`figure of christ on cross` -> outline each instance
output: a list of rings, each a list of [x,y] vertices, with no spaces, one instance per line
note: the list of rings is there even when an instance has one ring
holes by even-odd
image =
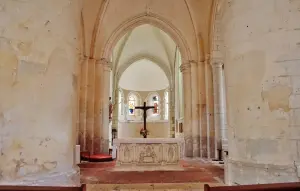
[[[145,112],[149,109],[153,109],[156,107],[152,106],[146,106],[146,102],[144,102],[144,106],[139,106],[135,107],[135,109],[139,109],[143,110],[143,114],[144,124],[144,129],[147,133],[146,124],[147,112]],[[147,138],[147,134],[146,135],[145,133],[144,138]]]

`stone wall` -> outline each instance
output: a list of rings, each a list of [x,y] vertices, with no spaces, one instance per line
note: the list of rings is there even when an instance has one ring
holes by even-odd
[[[72,113],[75,109],[76,90],[77,86],[76,65],[78,61],[78,36],[77,32],[79,12],[79,1],[59,0],[60,1],[46,0],[17,1],[1,0],[0,6],[0,113],[0,184],[7,184],[16,180],[15,184],[23,183],[30,184],[32,179],[37,184],[58,184],[73,184],[73,180],[64,178],[73,173],[73,151],[75,143],[75,124],[73,120]],[[51,180],[45,180],[51,171]],[[44,182],[39,182],[42,178]]]
[[[118,128],[118,138],[142,138],[142,135],[141,137],[140,132],[141,128],[143,128],[143,122],[141,121],[130,121],[132,122],[119,121]],[[149,132],[148,138],[168,138],[169,136],[170,123],[167,121],[159,120],[161,121],[147,121],[147,127],[146,127]]]
[[[300,101],[299,96],[300,52],[300,9],[300,1],[280,0],[265,0],[261,1],[253,0],[227,0],[223,5],[222,28],[226,50],[225,71],[227,94],[228,136],[229,144],[228,173],[228,184],[248,184],[278,182],[298,181],[298,163],[300,159],[299,152],[300,131],[299,110]]]

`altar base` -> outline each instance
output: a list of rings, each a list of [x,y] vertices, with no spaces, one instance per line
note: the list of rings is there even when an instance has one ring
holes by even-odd
[[[184,146],[184,140],[181,138],[129,138],[127,139],[118,139],[114,140],[114,145],[117,151],[116,167],[113,171],[157,171],[164,170],[162,171],[184,170],[181,168],[179,163],[182,158],[183,160]]]

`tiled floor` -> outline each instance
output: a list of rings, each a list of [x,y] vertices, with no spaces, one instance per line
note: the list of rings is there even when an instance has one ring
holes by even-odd
[[[81,171],[81,182],[88,184],[111,184],[109,185],[118,184],[142,184],[149,183],[147,184],[162,183],[206,183],[217,184],[224,179],[224,171],[222,167],[218,166],[198,160],[196,161],[186,161],[181,161],[181,164],[184,169],[183,171],[147,171],[143,172],[131,171],[112,171],[112,167],[113,169],[115,164],[114,162],[101,163],[87,163],[80,165]]]
[[[144,184],[88,184],[87,187],[87,191],[204,191],[204,183],[173,183],[153,184],[146,183]],[[212,183],[208,183],[212,186],[218,186],[222,184]]]

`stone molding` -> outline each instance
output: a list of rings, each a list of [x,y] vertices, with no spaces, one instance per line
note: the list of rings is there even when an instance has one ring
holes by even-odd
[[[227,159],[227,163],[230,164],[236,165],[242,167],[248,167],[260,169],[271,170],[285,170],[293,172],[295,171],[295,165],[284,165],[266,164],[260,164],[252,162],[248,162],[244,161],[235,160],[228,158]]]
[[[132,144],[137,143],[180,143],[180,144],[184,143],[184,140],[181,138],[146,138],[148,139],[140,138],[119,138],[114,141],[114,144],[119,145],[117,144],[124,143],[128,143]]]

